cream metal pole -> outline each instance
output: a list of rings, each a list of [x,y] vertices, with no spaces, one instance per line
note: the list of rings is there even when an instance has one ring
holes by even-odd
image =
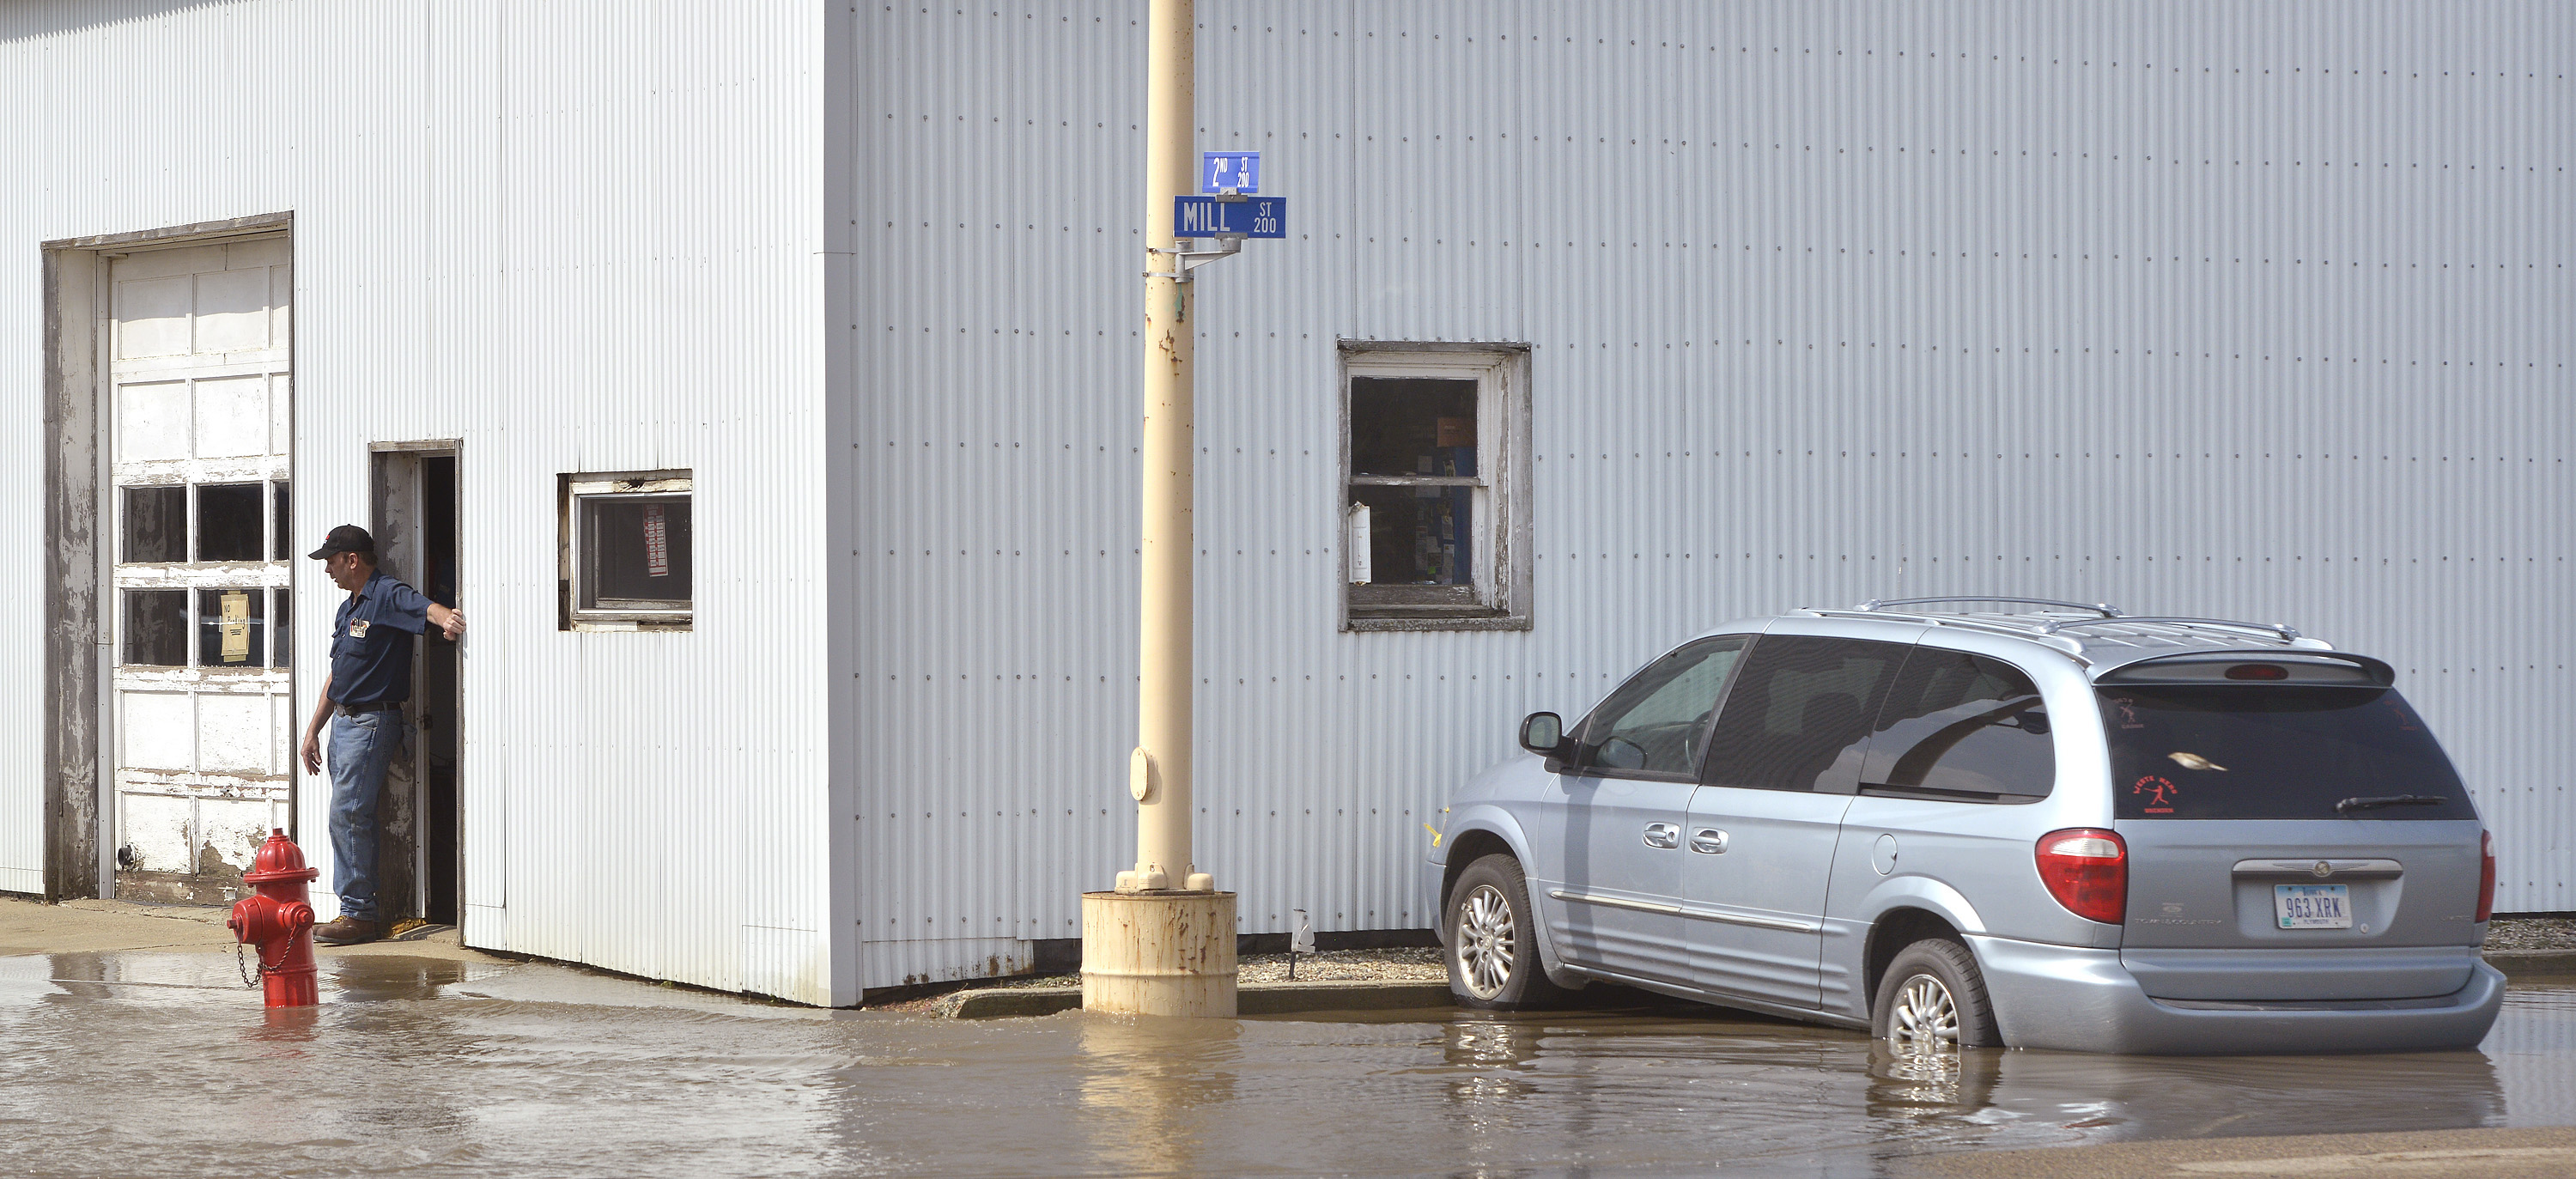
[[[1115,892],[1084,894],[1082,974],[1085,1010],[1134,1014],[1231,1017],[1236,1014],[1235,900],[1192,862],[1193,512],[1195,442],[1192,365],[1196,327],[1191,290],[1174,232],[1174,199],[1195,189],[1193,0],[1151,0],[1148,34],[1145,215],[1146,260],[1143,392],[1139,744],[1130,757],[1130,791],[1138,805],[1137,862],[1117,876]]]
[[[1174,199],[1194,190],[1194,0],[1151,0],[1146,137],[1146,238],[1149,251],[1145,293],[1139,747],[1131,759],[1131,793],[1138,799],[1138,855],[1134,871],[1119,874],[1120,892],[1214,889],[1212,877],[1197,871],[1192,859],[1192,692],[1194,422],[1192,282],[1171,276],[1183,272],[1173,230]]]

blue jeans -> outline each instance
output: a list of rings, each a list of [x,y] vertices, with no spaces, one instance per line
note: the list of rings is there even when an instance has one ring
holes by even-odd
[[[398,710],[381,710],[333,717],[326,758],[333,785],[329,827],[335,867],[335,887],[344,917],[371,922],[381,920],[376,898],[378,841],[376,812],[388,765],[407,741],[409,725]]]

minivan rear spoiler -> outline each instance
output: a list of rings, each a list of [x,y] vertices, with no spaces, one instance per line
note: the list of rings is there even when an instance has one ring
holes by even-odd
[[[2394,684],[2394,669],[2382,660],[2347,652],[2324,650],[2270,648],[2195,650],[2148,657],[2116,665],[2095,677],[2096,684],[2199,684],[2286,682],[2354,682],[2345,677],[2356,671],[2371,684],[2384,687]],[[2231,673],[2251,668],[2267,668],[2278,674],[2246,675]],[[2303,668],[2334,673],[2323,676],[2300,676],[2297,671]]]

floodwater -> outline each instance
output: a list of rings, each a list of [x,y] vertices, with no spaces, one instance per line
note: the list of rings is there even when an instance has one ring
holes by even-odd
[[[632,1175],[833,1174],[1102,1175],[1185,1174],[1543,1175],[1700,1172],[1873,1175],[1925,1154],[2127,1140],[2314,1132],[2576,1124],[2576,985],[2517,987],[2480,1051],[2399,1056],[2164,1059],[1989,1051],[1929,1065],[1890,1058],[1860,1035],[1675,1004],[1498,1018],[1443,1010],[1194,1022],[1085,1016],[965,1022],[765,1005],[538,964],[471,965],[382,956],[325,960],[323,1007],[267,1015],[226,957],[126,953],[0,958],[0,1174]]]

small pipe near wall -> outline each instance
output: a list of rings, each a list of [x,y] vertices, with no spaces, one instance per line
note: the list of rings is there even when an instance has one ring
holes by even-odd
[[[1148,23],[1145,207],[1141,590],[1139,742],[1131,757],[1129,790],[1138,807],[1137,862],[1117,876],[1114,894],[1087,894],[1083,902],[1085,1009],[1125,1013],[1232,1017],[1235,1013],[1234,896],[1216,892],[1212,875],[1199,870],[1192,857],[1192,678],[1194,419],[1192,294],[1175,250],[1174,201],[1194,189],[1194,0],[1152,0]]]

